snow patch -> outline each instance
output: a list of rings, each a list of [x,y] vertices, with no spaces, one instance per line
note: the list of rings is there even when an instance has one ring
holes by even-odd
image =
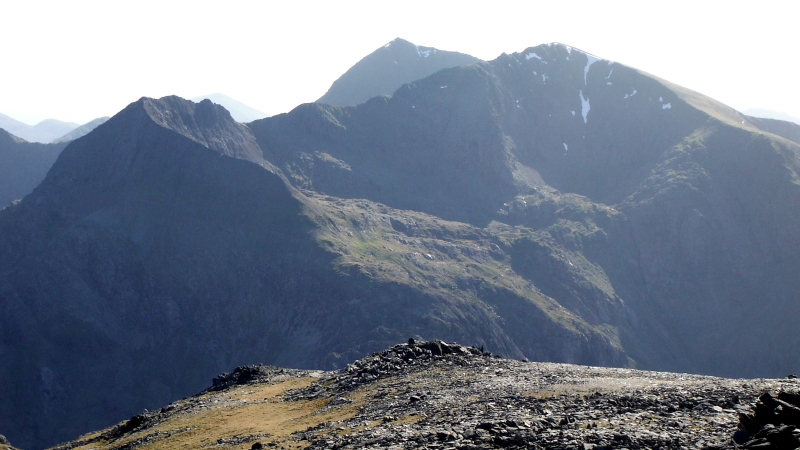
[[[531,58],[535,58],[541,60],[542,58],[534,52],[533,52],[526,54],[526,60],[530,60]]]
[[[573,116],[575,116],[576,112],[574,111],[570,111]]]
[[[607,80],[608,80],[613,72],[613,68],[612,68],[609,73],[605,78]]]
[[[667,103],[662,105],[662,109],[671,109],[671,103]]]
[[[447,85],[442,85],[444,86],[440,86],[440,89],[444,89],[448,87]]]
[[[543,82],[545,82],[547,78],[545,74],[542,74],[542,78]]]
[[[624,98],[626,99],[630,97],[633,97],[637,92],[635,88],[634,88],[632,93],[630,94],[625,94]]]
[[[581,89],[579,92],[582,105],[582,114],[584,122],[585,123],[587,123],[587,116],[590,110],[590,103],[588,97],[584,98],[583,94]]]
[[[659,102],[662,103],[663,103],[663,97],[659,97]]]
[[[565,143],[563,143],[564,148],[565,152],[565,154],[568,150],[568,145]]]
[[[587,63],[584,69],[584,83],[586,86],[587,82],[587,76],[591,65],[600,60],[600,59],[590,54],[586,53],[585,54],[587,57]]]
[[[436,52],[436,49],[422,50],[420,50],[419,46],[415,44],[415,47],[419,57],[426,58],[430,56],[431,54]]]
[[[607,82],[607,85],[611,86],[612,84],[612,82]]]
[[[570,46],[566,46],[566,48],[569,54],[571,54],[572,48]]]

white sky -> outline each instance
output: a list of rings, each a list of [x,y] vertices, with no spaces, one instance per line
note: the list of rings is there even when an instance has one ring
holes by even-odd
[[[31,124],[46,118],[84,123],[98,116],[112,115],[141,96],[159,97],[174,94],[187,98],[220,92],[270,114],[288,111],[299,104],[319,98],[336,78],[367,54],[398,36],[417,44],[464,52],[486,60],[548,42],[562,42],[608,59],[631,65],[715,98],[738,109],[758,107],[785,112],[800,118],[800,92],[797,88],[799,0],[746,2],[694,0],[661,2],[629,1],[431,1],[212,1],[87,1],[0,0],[0,112]]]

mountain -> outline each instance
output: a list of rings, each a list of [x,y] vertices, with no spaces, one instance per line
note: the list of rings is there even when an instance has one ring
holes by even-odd
[[[763,131],[768,132],[800,144],[800,124],[783,120],[779,120],[766,118],[762,118],[750,116],[743,116],[749,123]]]
[[[269,115],[225,95],[218,93],[197,97],[191,99],[192,101],[197,102],[207,99],[226,108],[237,122],[248,123],[258,119],[261,119],[269,116]]]
[[[255,365],[240,367],[214,378],[213,385],[196,395],[135,416],[114,426],[85,435],[53,450],[92,449],[101,443],[106,449],[197,448],[213,445],[239,449],[284,448],[303,447],[313,449],[382,447],[401,449],[434,448],[515,449],[612,448],[736,448],[733,441],[744,443],[763,423],[757,414],[781,417],[768,422],[797,424],[785,410],[798,404],[797,394],[760,395],[765,390],[784,391],[798,386],[793,380],[727,379],[706,376],[517,361],[493,357],[476,348],[437,341],[416,341],[390,348],[348,364],[346,369],[324,372]],[[752,448],[792,448],[800,443],[791,426],[766,428],[767,438]],[[757,404],[755,417],[746,407],[751,402]],[[785,445],[763,445],[768,439]],[[774,433],[785,428],[785,437]]]
[[[30,143],[0,128],[0,209],[4,208],[13,201],[22,198],[31,192],[41,182],[60,153],[67,143],[53,144]]]
[[[104,117],[97,118],[78,127],[66,134],[52,141],[52,143],[56,143],[67,142],[74,140],[87,134],[93,130],[98,126],[107,121],[110,118],[106,116]]]
[[[250,124],[266,158],[283,170],[294,186],[337,197],[369,199],[391,207],[417,211],[484,229],[498,222],[527,229],[504,249],[513,269],[550,298],[591,323],[615,328],[626,354],[644,368],[736,376],[776,375],[793,371],[798,357],[791,318],[773,315],[774,310],[797,312],[800,284],[792,274],[800,265],[800,178],[799,145],[760,130],[733,109],[704,96],[626,66],[601,59],[557,43],[533,48],[486,63],[443,70],[429,77],[403,86],[390,98],[375,98],[357,107],[337,107],[319,104],[303,105],[289,113]],[[752,338],[742,330],[769,330],[770,352],[762,352],[765,341]]]
[[[105,117],[96,119],[73,130],[67,134],[49,144],[34,142],[28,142],[0,128],[0,208],[4,207],[13,201],[22,198],[33,190],[41,182],[60,153],[69,142],[88,133],[109,119]]]
[[[0,215],[0,294],[6,301],[2,330],[8,362],[0,370],[0,380],[18,387],[2,399],[0,422],[11,425],[9,439],[22,447],[53,443],[125,416],[130,411],[153,407],[203,387],[201,373],[218,372],[229,366],[264,359],[296,367],[338,367],[352,356],[365,354],[408,335],[433,334],[479,342],[511,356],[616,365],[628,363],[610,331],[593,326],[526,285],[502,259],[503,236],[515,233],[509,227],[490,232],[414,212],[394,210],[372,202],[305,195],[289,185],[271,164],[263,160],[255,138],[220,106],[170,97],[159,100],[143,99],[131,105],[90,134],[69,144],[36,191]],[[34,376],[42,382],[21,382]]]
[[[397,38],[362,59],[335,81],[327,92],[316,102],[340,106],[357,105],[365,102],[372,97],[391,94],[403,85],[428,76],[445,68],[475,64],[481,60],[472,56],[456,52],[438,50],[434,48],[419,46],[405,40]]]
[[[65,122],[53,119],[46,119],[32,126],[15,120],[5,115],[0,115],[0,127],[13,134],[30,142],[48,143],[76,129],[79,125],[71,122]]]
[[[792,122],[796,124],[800,125],[800,118],[795,117],[783,112],[760,108],[751,108],[744,111],[744,114],[754,117],[785,121]]]
[[[25,123],[16,120],[4,114],[0,114],[0,127],[10,133],[16,136],[20,136],[32,127]]]
[[[0,212],[0,355],[0,383],[9,387],[0,401],[0,431],[22,449],[53,444],[203,389],[206,374],[256,362],[306,369],[332,369],[411,337],[466,342],[512,358],[746,377],[784,376],[796,370],[799,359],[796,330],[800,284],[794,276],[800,266],[800,145],[750,124],[746,116],[707,97],[634,69],[560,44],[548,44],[476,64],[445,69],[356,106],[302,105],[290,112],[241,125],[223,108],[207,100],[195,103],[175,97],[139,100],[66,148],[35,192]]]

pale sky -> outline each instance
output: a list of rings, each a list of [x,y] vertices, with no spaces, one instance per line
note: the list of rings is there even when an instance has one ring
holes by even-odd
[[[30,124],[46,118],[84,123],[96,117],[111,115],[142,96],[157,97],[174,94],[187,98],[219,92],[273,115],[321,97],[335,79],[366,55],[398,36],[417,44],[467,53],[486,60],[548,42],[561,42],[605,58],[633,66],[712,97],[740,110],[758,106],[800,117],[797,59],[800,0],[746,2],[718,1],[479,1],[235,1],[176,1],[0,0],[0,58],[0,112]]]

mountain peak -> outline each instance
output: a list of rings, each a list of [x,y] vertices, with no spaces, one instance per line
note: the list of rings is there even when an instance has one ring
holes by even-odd
[[[268,114],[254,108],[224,94],[220,93],[215,93],[192,98],[191,100],[195,102],[200,102],[205,99],[210,100],[215,103],[222,106],[229,111],[232,117],[238,122],[247,123],[270,116]]]
[[[363,103],[371,98],[382,95],[390,95],[403,85],[431,75],[443,69],[474,64],[482,60],[472,56],[456,52],[445,51],[418,45],[398,37],[367,55],[336,80],[326,94],[316,102],[340,106],[348,106]]]
[[[150,120],[162,127],[178,133],[208,148],[225,155],[257,162],[261,161],[261,151],[246,126],[236,122],[224,107],[206,99],[198,103],[175,96],[169,96],[158,99],[144,97],[128,106],[120,113],[108,121],[114,123],[127,121],[129,117],[140,111],[145,113]]]

